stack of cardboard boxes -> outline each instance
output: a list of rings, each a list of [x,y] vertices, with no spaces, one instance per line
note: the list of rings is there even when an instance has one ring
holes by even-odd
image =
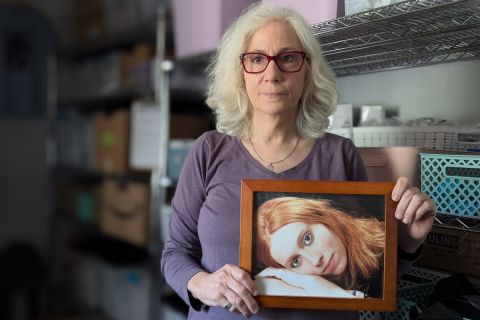
[[[127,108],[119,108],[109,112],[103,111],[96,111],[91,118],[92,141],[89,145],[94,149],[88,152],[93,155],[92,168],[85,168],[100,174],[102,178],[99,185],[62,185],[59,190],[58,207],[64,212],[73,212],[81,221],[97,223],[101,231],[110,236],[121,239],[139,246],[147,246],[149,239],[150,186],[147,181],[135,181],[127,178],[133,173],[139,173],[139,171],[131,167],[130,158],[130,151],[133,147],[131,138],[132,132],[131,120],[133,109]],[[176,146],[180,142],[192,140],[211,128],[211,123],[207,116],[185,114],[172,115],[170,126],[171,145]],[[177,160],[168,167],[177,176],[183,162],[178,160],[179,153],[184,159],[192,143],[181,143],[183,149],[170,151],[170,161]],[[138,140],[133,143],[146,143],[146,141]],[[148,175],[148,171],[142,171]]]

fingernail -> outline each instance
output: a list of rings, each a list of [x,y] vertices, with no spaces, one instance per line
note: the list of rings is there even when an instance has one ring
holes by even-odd
[[[402,218],[399,212],[396,211],[395,214],[395,218],[397,219],[401,219]]]

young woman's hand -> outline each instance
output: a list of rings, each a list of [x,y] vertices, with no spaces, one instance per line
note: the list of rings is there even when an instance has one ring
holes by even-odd
[[[432,227],[436,211],[436,206],[433,200],[429,198],[426,194],[421,192],[418,188],[410,186],[408,179],[405,177],[400,177],[397,181],[392,193],[392,200],[399,201],[395,213],[395,217],[400,221],[399,232],[399,245],[406,253],[414,253],[423,243]]]
[[[353,298],[352,294],[330,281],[329,281],[321,276],[313,275],[309,275],[296,273],[285,268],[272,268],[270,267],[263,270],[254,277],[258,280],[271,277],[279,279],[285,282],[294,288],[291,295],[295,295],[293,292],[297,292],[299,288],[304,290],[309,296],[338,297],[346,297]]]
[[[238,311],[247,318],[259,311],[259,307],[253,296],[257,295],[256,285],[247,272],[235,265],[227,264],[220,269],[213,273],[201,272],[194,275],[188,283],[187,287],[193,297],[201,301],[208,306],[225,307],[228,301],[232,305],[228,311]]]

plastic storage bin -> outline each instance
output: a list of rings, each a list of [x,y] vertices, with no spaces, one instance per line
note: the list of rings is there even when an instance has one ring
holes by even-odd
[[[444,213],[479,218],[480,216],[480,155],[425,154],[421,153],[421,189],[435,201],[439,212]]]
[[[431,126],[427,127],[415,126],[408,127],[394,126],[374,126],[370,127],[353,127],[353,141],[357,147],[376,147],[399,146],[407,146],[443,150],[466,151],[480,148],[480,129],[474,127],[460,126]]]
[[[188,153],[194,142],[194,139],[174,139],[169,142],[168,149],[167,174],[170,179],[177,181],[178,179],[186,157]]]
[[[397,304],[395,312],[383,312],[361,311],[360,314],[360,320],[410,320],[410,310],[417,305],[421,305],[427,302],[427,299],[433,291],[435,285],[437,281],[450,276],[450,273],[438,271],[420,267],[413,267],[397,282]],[[480,281],[473,278],[469,278],[477,291],[480,291]]]

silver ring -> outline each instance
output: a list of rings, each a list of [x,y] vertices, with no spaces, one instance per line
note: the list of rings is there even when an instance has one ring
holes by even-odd
[[[230,310],[231,306],[232,308],[232,304],[227,298],[227,300],[223,306],[224,309]]]

